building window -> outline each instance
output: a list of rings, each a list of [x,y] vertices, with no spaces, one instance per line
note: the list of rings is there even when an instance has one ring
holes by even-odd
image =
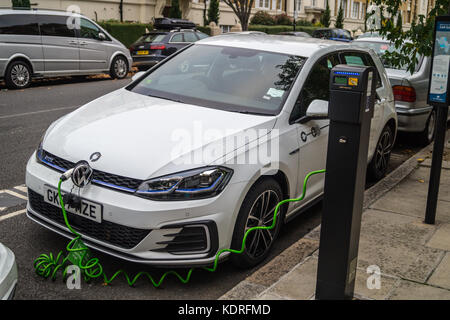
[[[298,12],[300,12],[301,8],[301,0],[293,0],[295,1],[294,5],[295,3],[295,8],[294,10]]]
[[[359,2],[355,2],[353,3],[352,14],[352,18],[358,19],[359,17],[359,12],[360,4]]]
[[[231,31],[232,26],[228,25],[220,25],[220,26],[222,33],[227,33]]]
[[[256,3],[257,8],[264,9],[270,9],[270,0],[257,0]]]

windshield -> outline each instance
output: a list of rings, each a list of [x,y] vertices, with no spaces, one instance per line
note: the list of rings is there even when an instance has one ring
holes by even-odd
[[[354,41],[352,44],[366,48],[368,48],[373,49],[378,56],[379,56],[382,61],[385,68],[390,68],[392,69],[405,70],[406,72],[408,65],[394,66],[393,65],[388,63],[385,59],[383,59],[384,54],[388,51],[391,52],[400,52],[400,48],[396,49],[393,45],[387,42],[382,42],[362,41]],[[416,55],[417,59],[420,62],[420,55]],[[420,63],[416,66],[416,71],[420,67]]]
[[[213,108],[237,112],[275,115],[279,113],[299,70],[301,70],[306,58],[284,54],[238,48],[196,44],[188,48],[164,63],[144,78],[136,85],[131,85],[131,91],[145,95]]]
[[[140,37],[136,42],[136,43],[143,42],[148,42],[150,43],[155,42],[155,43],[163,41],[166,35],[164,34],[148,34]]]

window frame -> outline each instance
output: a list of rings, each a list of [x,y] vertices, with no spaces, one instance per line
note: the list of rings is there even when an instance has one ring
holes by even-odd
[[[182,32],[175,32],[170,38],[168,43],[181,44],[187,43],[184,40],[184,33]],[[172,41],[172,39],[176,36],[178,35],[181,35],[182,39],[181,43],[180,41]]]

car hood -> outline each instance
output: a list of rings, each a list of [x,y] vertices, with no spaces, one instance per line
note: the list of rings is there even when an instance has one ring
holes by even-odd
[[[48,130],[43,143],[44,150],[71,162],[89,159],[94,152],[101,152],[100,160],[90,163],[93,168],[101,171],[138,179],[145,179],[210,164],[226,154],[215,154],[217,158],[199,156],[198,150],[214,149],[214,144],[223,144],[224,139],[240,135],[248,129],[264,129],[270,132],[276,121],[276,117],[242,114],[180,103],[142,95],[124,89],[120,89],[93,101],[74,111],[53,124]],[[250,141],[235,139],[242,142],[234,146],[238,149]],[[186,161],[187,157],[196,153],[195,161]]]

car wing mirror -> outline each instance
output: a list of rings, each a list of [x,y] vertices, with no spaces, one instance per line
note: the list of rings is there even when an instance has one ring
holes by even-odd
[[[312,101],[308,107],[306,112],[306,116],[311,119],[324,119],[328,118],[328,101],[316,99]]]
[[[132,81],[134,81],[138,79],[146,73],[144,71],[140,71],[138,72],[132,76]]]
[[[106,40],[107,39],[105,34],[101,32],[99,33],[98,34],[98,39],[102,41]]]

